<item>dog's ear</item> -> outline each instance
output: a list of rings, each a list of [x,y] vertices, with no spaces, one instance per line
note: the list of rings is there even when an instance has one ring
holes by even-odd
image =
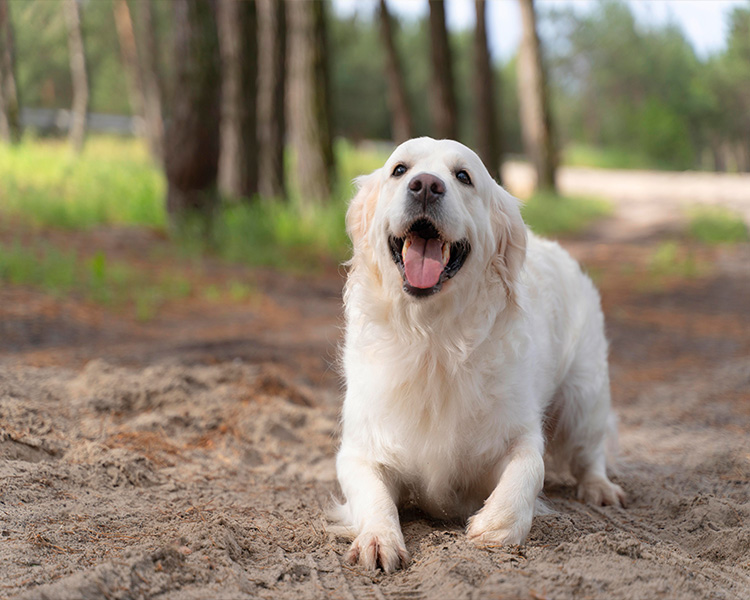
[[[380,190],[380,170],[376,170],[371,174],[359,177],[355,181],[357,188],[357,193],[350,202],[346,217],[346,230],[352,242],[355,253],[363,242],[373,217]]]
[[[526,255],[527,235],[527,228],[521,217],[520,202],[501,187],[495,184],[492,207],[492,223],[498,246],[496,254],[492,261],[492,267],[500,277],[506,289],[509,302],[516,305],[516,283],[520,275]]]

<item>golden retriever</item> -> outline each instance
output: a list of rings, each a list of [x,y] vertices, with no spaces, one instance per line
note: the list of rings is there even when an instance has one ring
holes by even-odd
[[[481,544],[521,544],[528,534],[544,479],[545,456],[567,466],[577,483],[579,499],[595,504],[622,505],[624,492],[607,477],[605,444],[615,425],[610,403],[607,346],[599,295],[590,279],[558,244],[538,238],[523,224],[518,201],[497,184],[474,152],[455,141],[419,138],[400,144],[382,168],[358,180],[359,189],[347,212],[347,229],[354,247],[345,293],[346,332],[342,358],[346,383],[341,444],[335,467],[346,502],[335,507],[334,516],[354,539],[346,558],[349,562],[390,572],[408,563],[408,554],[400,526],[398,507],[409,503],[440,519],[468,518],[467,537]]]

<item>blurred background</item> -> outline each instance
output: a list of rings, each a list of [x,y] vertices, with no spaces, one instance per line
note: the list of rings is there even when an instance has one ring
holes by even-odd
[[[651,243],[645,257],[628,271],[695,275],[701,271],[698,254],[746,246],[750,205],[750,1],[588,0],[302,1],[0,0],[0,276],[4,294],[33,294],[42,305],[74,302],[78,311],[111,313],[146,324],[169,307],[192,302],[248,305],[259,300],[258,269],[321,278],[336,271],[349,252],[343,221],[354,178],[381,165],[396,143],[418,135],[454,138],[477,150],[496,179],[525,201],[525,219],[537,232],[567,240]],[[52,335],[48,327],[19,325],[17,316],[0,321],[7,349]],[[4,302],[24,313],[33,302]]]

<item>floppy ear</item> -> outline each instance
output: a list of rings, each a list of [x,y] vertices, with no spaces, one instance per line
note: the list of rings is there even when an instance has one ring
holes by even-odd
[[[355,253],[359,249],[365,239],[366,233],[372,220],[380,190],[380,171],[379,169],[370,174],[359,177],[354,181],[358,189],[356,194],[350,202],[346,217],[346,230],[352,242]]]
[[[498,185],[494,191],[492,222],[498,246],[496,254],[492,261],[492,267],[500,277],[506,289],[509,302],[516,306],[516,284],[520,275],[526,255],[527,235],[527,230],[520,213],[520,201],[511,195]]]

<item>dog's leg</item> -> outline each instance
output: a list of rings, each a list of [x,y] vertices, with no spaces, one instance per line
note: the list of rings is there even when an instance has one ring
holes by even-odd
[[[578,499],[591,504],[625,506],[625,493],[618,485],[610,481],[607,475],[607,441],[611,440],[616,447],[616,420],[611,410],[610,389],[606,356],[603,352],[599,361],[591,360],[585,361],[578,359],[573,365],[561,389],[564,401],[560,422],[561,426],[562,446],[566,448],[572,475],[576,478]]]
[[[606,472],[606,457],[604,435],[602,439],[598,442],[576,447],[571,462],[571,471],[578,484],[578,499],[594,505],[606,505],[625,506],[625,494],[620,486],[610,481]]]
[[[400,525],[396,501],[398,492],[394,483],[390,481],[381,468],[364,458],[341,453],[337,458],[337,471],[342,490],[347,500],[346,509],[351,519],[351,525],[358,533],[345,558],[351,564],[359,564],[365,568],[373,570],[379,566],[388,574],[408,564],[409,559]]]
[[[519,544],[523,542],[531,527],[537,497],[542,489],[544,477],[543,444],[541,431],[524,435],[515,441],[504,461],[505,466],[494,490],[486,501],[483,508],[469,520],[467,531],[469,538],[480,544]]]

